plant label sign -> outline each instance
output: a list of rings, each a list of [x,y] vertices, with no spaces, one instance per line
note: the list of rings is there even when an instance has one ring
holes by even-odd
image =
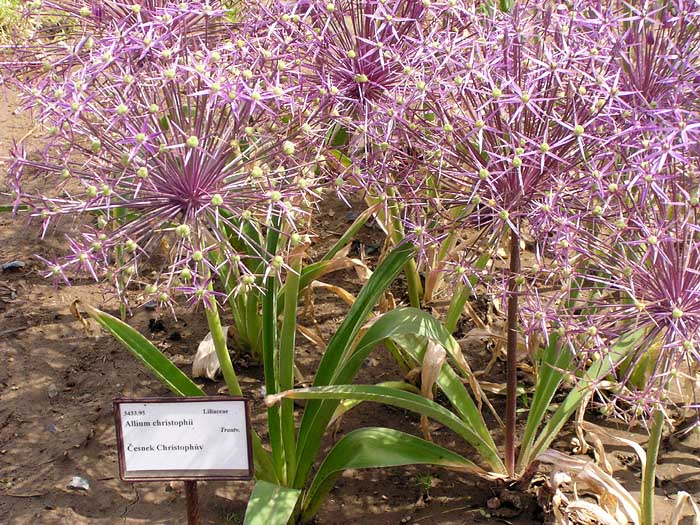
[[[251,479],[253,475],[252,448],[250,430],[250,419],[247,399],[231,397],[200,397],[187,398],[118,399],[114,401],[117,436],[120,477],[124,481],[205,480],[234,480]]]

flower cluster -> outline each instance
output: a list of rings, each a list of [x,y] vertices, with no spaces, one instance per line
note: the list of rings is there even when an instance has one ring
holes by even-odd
[[[314,110],[298,104],[294,74],[283,71],[261,50],[247,44],[232,32],[225,39],[216,21],[225,14],[198,3],[190,9],[207,19],[203,21],[191,12],[185,17],[185,5],[164,7],[153,2],[138,12],[103,9],[99,15],[131,20],[129,27],[104,25],[79,64],[60,72],[56,70],[25,86],[26,105],[38,114],[51,139],[39,161],[18,153],[10,169],[18,183],[32,175],[55,180],[56,192],[36,194],[17,188],[22,200],[45,225],[59,216],[86,216],[81,233],[69,241],[70,255],[50,264],[49,273],[64,280],[66,274],[84,270],[97,279],[107,275],[123,297],[132,283],[141,283],[142,299],[169,303],[174,289],[205,290],[210,275],[220,271],[214,260],[248,272],[243,255],[229,241],[231,235],[246,240],[240,221],[267,224],[271,215],[284,217],[291,232],[316,198],[316,157],[307,145]],[[251,242],[248,247],[262,259],[271,258]],[[216,38],[205,38],[209,24],[216,30]],[[157,16],[144,16],[148,8],[157,10]]]
[[[46,0],[26,3],[34,33],[3,66],[47,131],[47,145],[39,159],[29,158],[18,144],[9,169],[19,203],[27,204],[46,229],[56,218],[80,216],[81,231],[69,239],[69,255],[49,263],[49,273],[62,279],[78,270],[100,279],[108,275],[123,296],[137,284],[143,298],[170,302],[178,289],[207,304],[216,298],[210,279],[229,267],[251,282],[249,254],[280,267],[284,262],[249,238],[249,225],[263,232],[281,217],[285,234],[301,229],[320,192],[328,188],[348,200],[362,198],[374,206],[391,243],[415,242],[431,291],[443,270],[466,287],[490,263],[493,279],[483,281],[491,294],[499,293],[512,304],[522,301],[521,323],[527,336],[560,330],[583,358],[606,355],[620,334],[641,329],[644,340],[616,369],[622,381],[630,384],[654,348],[649,377],[628,400],[656,398],[683,360],[697,360],[697,208],[700,197],[700,106],[695,95],[700,81],[700,7],[692,0],[630,2],[575,0],[565,3],[522,1],[503,11],[488,3],[459,0],[277,0],[250,5],[244,21],[231,23],[224,1],[82,1]],[[55,182],[51,194],[22,190],[31,175]],[[534,246],[535,262],[520,269],[520,240]],[[510,236],[511,269],[503,270],[503,244]],[[421,285],[417,269],[412,284]]]

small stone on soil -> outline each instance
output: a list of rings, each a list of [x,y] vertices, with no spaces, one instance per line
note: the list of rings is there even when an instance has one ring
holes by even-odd
[[[68,488],[76,490],[82,490],[86,491],[90,490],[90,486],[88,481],[84,478],[79,476],[74,476],[69,484],[68,483]]]
[[[53,399],[57,397],[59,393],[58,389],[55,384],[50,384],[47,390],[47,394],[50,399]]]
[[[4,271],[18,270],[23,268],[27,265],[26,264],[25,262],[18,260],[14,260],[16,261],[12,261],[2,264],[0,267],[1,271],[6,272]]]
[[[499,508],[501,506],[501,502],[499,498],[497,497],[492,497],[487,500],[487,508],[491,509],[491,510]]]

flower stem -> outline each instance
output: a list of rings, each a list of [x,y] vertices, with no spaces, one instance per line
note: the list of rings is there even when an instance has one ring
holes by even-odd
[[[241,396],[242,392],[230,358],[225,337],[218,312],[216,301],[212,301],[212,306],[205,309],[209,329],[212,335],[212,338],[219,363],[230,394],[236,396]],[[210,282],[209,287],[213,289]]]
[[[518,234],[514,229],[510,235],[510,273],[508,283],[507,318],[507,374],[506,383],[507,387],[506,414],[505,466],[509,475],[513,476],[515,472],[515,446],[517,393],[517,352],[518,330],[518,311],[517,278],[520,271],[520,239]]]
[[[664,418],[662,410],[657,407],[654,411],[649,439],[646,452],[647,452],[646,463],[644,468],[640,498],[641,516],[641,525],[654,525],[654,502],[656,471],[658,457],[664,424]]]

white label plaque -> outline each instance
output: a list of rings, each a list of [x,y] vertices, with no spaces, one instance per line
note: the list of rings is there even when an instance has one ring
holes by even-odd
[[[212,398],[202,398],[115,400],[115,411],[121,479],[127,481],[202,479],[250,479],[252,475],[252,458],[247,405],[245,399],[216,397]]]

